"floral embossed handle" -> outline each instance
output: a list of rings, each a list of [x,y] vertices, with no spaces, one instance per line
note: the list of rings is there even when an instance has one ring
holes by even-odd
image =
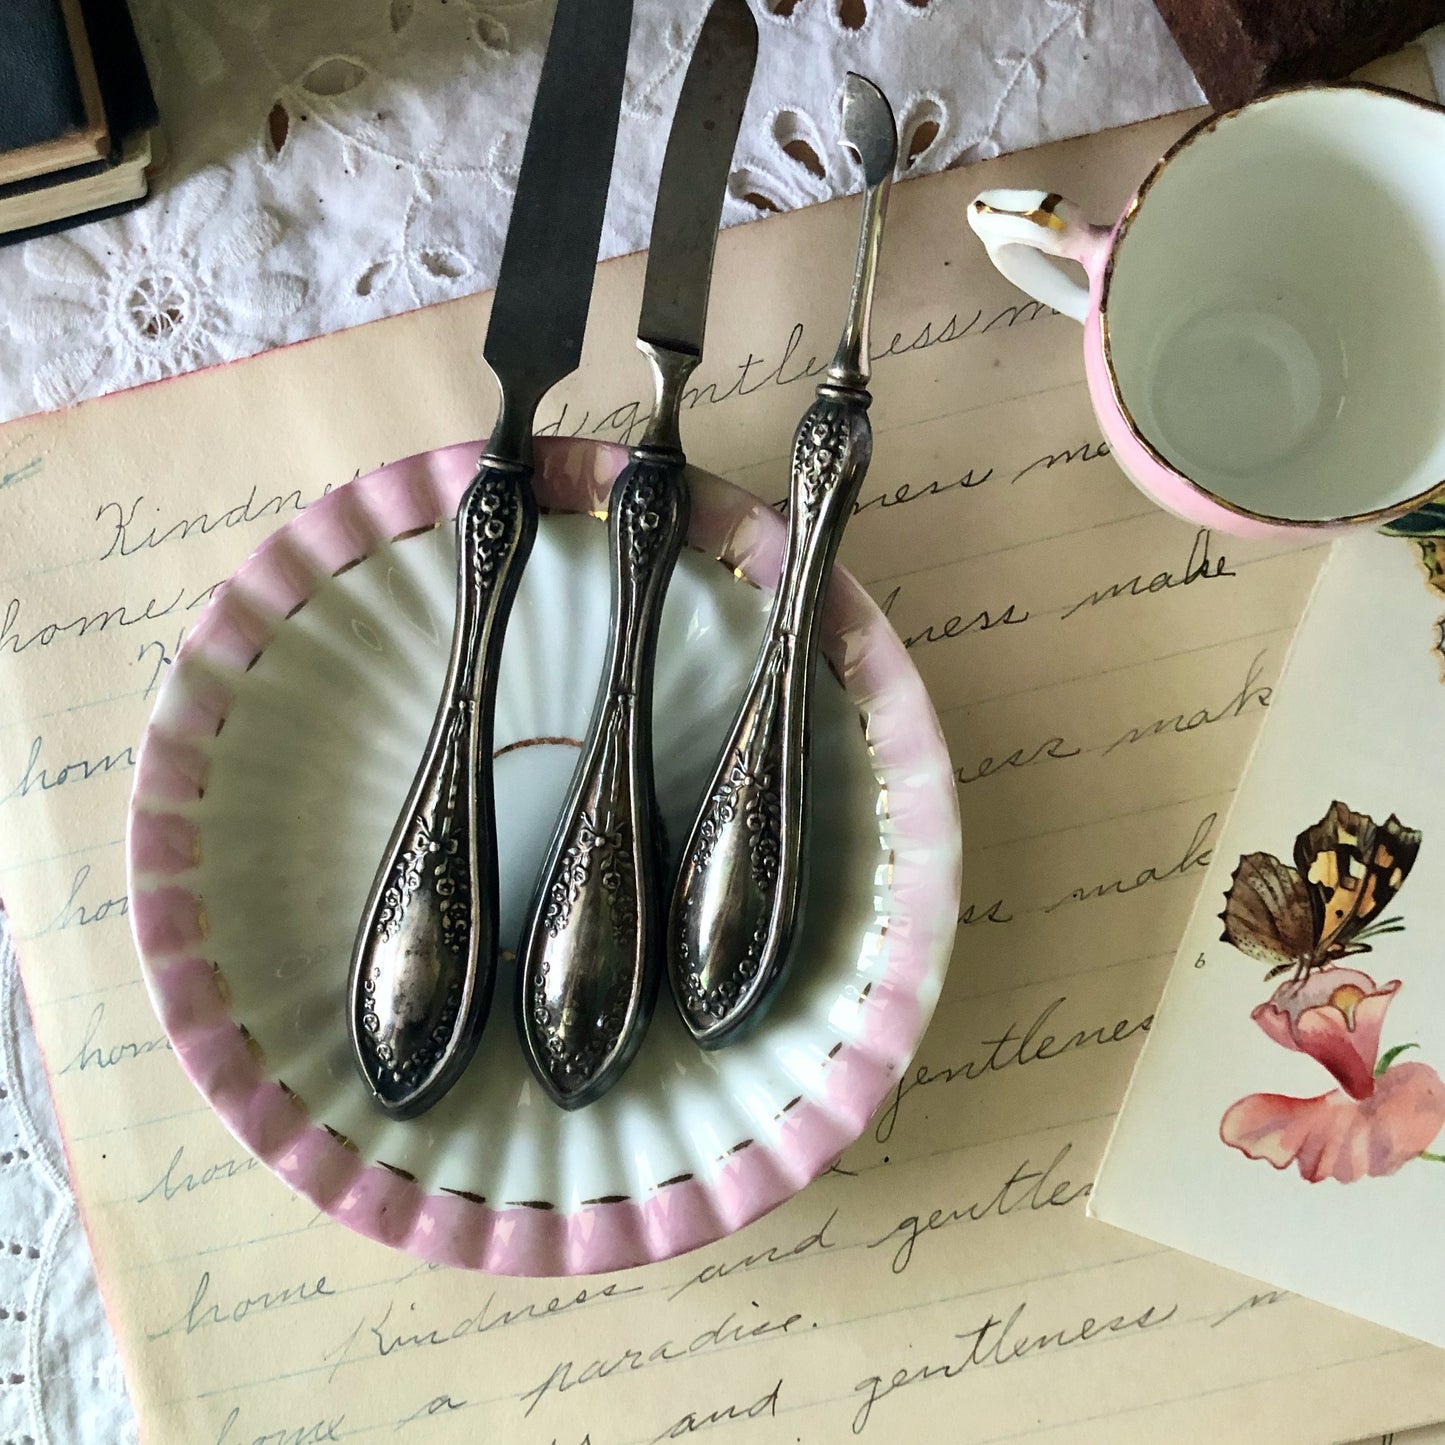
[[[352,955],[348,1016],[355,1057],[380,1107],[395,1118],[410,1118],[434,1104],[458,1078],[474,1052],[491,1000],[496,973],[497,875],[491,757],[497,674],[506,621],[535,532],[537,510],[530,483],[531,469],[486,459],[459,506],[457,609],[446,681],[426,749],[373,883]]]
[[[662,903],[659,874],[662,853],[652,772],[651,711],[656,640],[665,590],[687,529],[689,508],[680,453],[638,451],[614,486],[609,510],[612,610],[609,651],[587,738],[539,883],[519,957],[518,1022],[525,1052],[538,1080],[558,1105],[577,1109],[601,1095],[627,1066],[640,1043],[653,1008],[661,975]]]
[[[785,971],[804,894],[811,763],[811,699],[823,600],[840,540],[871,458],[872,440],[868,409],[870,315],[897,146],[896,124],[887,99],[870,80],[850,73],[844,86],[841,138],[862,165],[866,185],[850,302],[835,356],[795,434],[792,452],[787,550],[758,661],[683,852],[669,914],[669,978],[683,1019],[702,1048],[718,1047],[739,1037],[761,1019]]]
[[[687,1026],[701,1046],[716,1048],[758,1021],[786,966],[804,891],[811,763],[811,693],[817,658],[821,603],[841,537],[871,457],[870,394],[860,386],[825,383],[798,428],[793,444],[788,547],[759,658],[684,850],[670,910],[668,964],[673,992]]]

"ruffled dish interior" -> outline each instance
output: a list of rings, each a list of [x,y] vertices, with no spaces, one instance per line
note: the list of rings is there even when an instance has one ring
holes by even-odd
[[[363,1157],[414,1176],[420,1187],[569,1210],[603,1197],[643,1195],[682,1173],[704,1177],[745,1140],[766,1147],[791,1101],[821,1097],[830,1051],[851,1034],[887,910],[882,881],[889,847],[878,817],[878,793],[858,715],[830,671],[820,675],[815,730],[817,763],[810,899],[796,962],[777,1006],[754,1039],[712,1056],[697,1050],[664,994],[642,1049],[624,1081],[599,1103],[572,1115],[555,1108],[532,1082],[514,1032],[510,958],[476,1057],[460,1084],[420,1121],[389,1122],[372,1105],[352,1061],[344,1021],[348,955],[371,877],[420,754],[442,681],[453,601],[454,535],[446,525],[397,541],[384,541],[361,563],[321,582],[312,598],[277,630],[248,672],[217,677],[235,696],[209,761],[205,793],[193,812],[201,839],[194,883],[209,925],[208,948],[228,986],[233,1013],[259,1049],[266,1071],[293,1091],[313,1118],[351,1141]],[[585,729],[602,660],[607,620],[606,526],[592,515],[544,515],[507,636],[496,717],[496,775],[503,943],[513,945]],[[712,557],[685,551],[668,597],[658,656],[654,717],[658,787],[670,838],[682,836],[746,680],[770,599]]]
[[[845,572],[833,577],[821,630],[828,661],[817,696],[812,887],[791,970],[774,1010],[751,1039],[711,1056],[697,1051],[665,999],[630,1074],[604,1100],[574,1115],[553,1108],[529,1079],[513,1029],[509,971],[471,1069],[436,1109],[403,1125],[376,1112],[350,1058],[343,1010],[350,949],[366,890],[421,749],[441,681],[452,607],[452,518],[481,448],[475,442],[409,457],[335,489],[273,533],[208,604],[169,669],[137,756],[127,840],[129,914],[150,996],[185,1070],[235,1136],[290,1186],[356,1233],[443,1265],[529,1275],[609,1272],[694,1249],[746,1224],[800,1190],[857,1138],[917,1048],[941,988],[956,928],[960,849],[955,790],[943,736],[916,669],[877,606]],[[507,637],[496,736],[503,931],[514,938],[590,710],[607,624],[604,510],[625,452],[575,439],[538,439],[535,488],[546,513]],[[787,527],[778,515],[734,486],[694,471],[689,542],[669,596],[660,642],[655,717],[658,780],[671,835],[681,837],[745,680],[780,567]]]

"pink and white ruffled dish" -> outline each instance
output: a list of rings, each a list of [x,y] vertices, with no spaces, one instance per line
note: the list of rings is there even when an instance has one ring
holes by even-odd
[[[604,1272],[675,1256],[740,1228],[799,1191],[856,1139],[917,1048],[941,987],[954,937],[961,857],[954,787],[935,713],[904,648],[865,591],[840,571],[829,595],[815,732],[817,766],[810,894],[794,966],[774,1011],[751,1039],[714,1054],[695,1049],[665,995],[632,1070],[607,1097],[577,1114],[557,1110],[533,1084],[514,1033],[507,967],[478,1054],[460,1084],[419,1121],[391,1122],[374,1109],[350,1059],[343,1004],[349,951],[368,883],[416,762],[440,687],[453,602],[453,515],[481,448],[475,442],[416,456],[337,488],[273,534],[214,597],[169,670],[138,758],[128,837],[131,917],[148,989],[183,1067],[236,1137],[286,1182],[347,1228],[437,1263],[526,1276]],[[514,937],[589,715],[608,622],[604,506],[626,453],[599,443],[539,441],[536,489],[545,512],[508,631],[495,732],[503,938]],[[671,837],[681,834],[743,687],[779,570],[785,527],[776,513],[729,483],[693,472],[693,526],[667,601],[657,666],[655,732],[659,794]]]

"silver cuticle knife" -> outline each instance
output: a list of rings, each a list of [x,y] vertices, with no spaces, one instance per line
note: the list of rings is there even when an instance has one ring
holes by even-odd
[[[527,135],[483,353],[502,390],[499,416],[457,515],[457,606],[446,680],[426,748],[374,880],[353,949],[348,998],[349,1027],[356,1061],[379,1107],[394,1118],[410,1118],[429,1108],[455,1083],[473,1054],[490,1006],[497,964],[497,873],[491,757],[497,674],[511,603],[534,537],[537,512],[531,486],[533,424],[543,394],[579,364],[616,141],[632,17],[632,0],[559,0]]]
[[[887,99],[872,82],[850,73],[844,93],[841,138],[861,162],[865,180],[863,215],[849,310],[837,352],[795,434],[791,462],[788,534],[782,572],[754,672],[683,851],[670,910],[668,956],[671,986],[685,1023],[700,1046],[713,1049],[738,1039],[756,1024],[775,996],[788,962],[804,894],[811,766],[811,713],[822,606],[837,549],[871,457],[868,334],[885,214],[897,150],[896,124]]]
[[[757,57],[758,29],[745,0],[713,0],[685,75],[661,171],[637,339],[654,372],[655,402],[649,426],[611,492],[608,521],[612,601],[608,653],[586,740],[539,882],[519,952],[518,1024],[528,1061],[547,1095],[564,1108],[578,1108],[598,1098],[618,1079],[642,1041],[663,971],[664,863],[652,776],[651,714],[654,654],[664,593],[688,527],[689,507],[678,421],[686,381],[701,357],[713,256],[730,164]]]

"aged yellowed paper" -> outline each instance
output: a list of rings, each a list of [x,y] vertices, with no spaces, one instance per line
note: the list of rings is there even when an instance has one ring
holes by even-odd
[[[159,676],[200,603],[264,534],[326,488],[402,455],[481,434],[495,402],[480,354],[489,301],[474,297],[0,430],[0,523],[8,540],[0,590],[0,874],[75,1176],[146,1440],[155,1445],[240,1445],[405,1438],[640,1445],[704,1432],[748,1440],[1328,1441],[1445,1416],[1445,1371],[1436,1352],[1086,1220],[1083,1207],[1106,1135],[1320,554],[1231,541],[1164,517],[1131,489],[1110,462],[1086,402],[1076,327],[1022,299],[995,275],[964,223],[965,203],[985,184],[1057,186],[1107,218],[1187,120],[1174,118],[897,187],[892,206],[875,337],[875,456],[842,557],[888,609],[932,691],[952,750],[965,828],[964,903],[956,955],[933,1028],[890,1103],[833,1171],[768,1219],[697,1255],[612,1278],[534,1283],[437,1272],[333,1227],[242,1154],[184,1078],[150,1012],[127,931],[122,839],[133,750]],[[857,219],[847,201],[730,232],[719,247],[709,345],[683,425],[693,461],[781,499],[789,441],[842,316]],[[546,406],[551,429],[617,439],[639,433],[647,375],[631,347],[643,267],[632,257],[601,267],[584,366]]]

